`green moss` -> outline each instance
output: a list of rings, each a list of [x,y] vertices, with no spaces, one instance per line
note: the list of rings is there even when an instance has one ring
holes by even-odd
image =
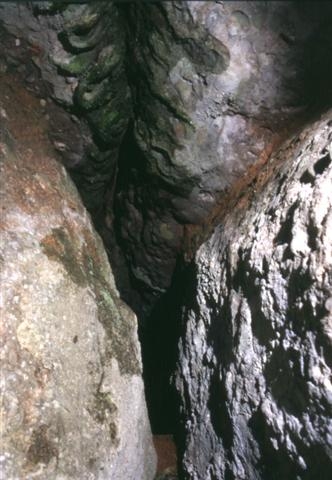
[[[92,412],[91,412],[96,420],[100,423],[104,423],[107,419],[108,415],[112,416],[117,413],[117,408],[113,401],[109,392],[103,392],[97,391],[94,396],[94,408]]]
[[[114,416],[116,415],[118,410],[116,406],[112,400],[110,392],[101,392],[99,391],[95,394],[93,407],[90,411],[90,413],[99,423],[104,424],[108,421],[109,429],[109,434],[113,445],[118,446],[120,441],[118,437],[118,432],[116,424],[113,420]]]
[[[68,74],[77,76],[81,75],[86,72],[89,67],[95,56],[95,52],[93,51],[83,53],[69,56],[64,59],[60,59],[53,57],[54,64],[58,67],[64,72]]]
[[[108,339],[108,349],[107,353],[109,358],[114,358],[118,361],[120,372],[124,374],[141,374],[141,368],[136,349],[136,323],[132,312],[126,307],[113,290],[109,277],[110,272],[106,262],[104,265],[100,257],[100,251],[95,239],[87,229],[84,236],[85,244],[81,245],[75,233],[72,235],[62,228],[55,228],[50,235],[45,236],[40,243],[43,252],[52,260],[61,263],[74,283],[81,287],[88,286],[94,290],[98,312],[98,317],[106,332]]]
[[[121,98],[115,98],[99,109],[95,110],[88,114],[87,119],[88,117],[89,124],[93,130],[97,138],[101,140],[103,143],[108,144],[114,143],[114,141],[119,141],[118,137],[122,135],[128,122],[128,110],[121,108],[123,99]]]
[[[114,357],[118,361],[121,374],[141,374],[141,368],[138,360],[134,336],[137,323],[133,321],[133,313],[126,312],[121,300],[110,293],[109,287],[98,279],[96,283],[95,293],[97,298],[98,314],[98,318],[103,325],[110,341],[110,348],[108,353],[110,357]]]
[[[104,102],[107,97],[107,90],[109,90],[109,93],[113,90],[108,78],[102,82],[98,84],[93,86],[89,86],[80,84],[77,90],[76,100],[79,106],[86,110],[94,109],[100,107]]]
[[[90,84],[86,81],[82,81],[79,85],[75,92],[75,100],[79,106],[85,110],[91,110],[99,108],[103,105],[110,102],[115,95],[115,88],[111,78],[107,78],[99,83],[95,84]]]
[[[132,313],[116,295],[110,284],[109,277],[109,271],[106,265],[102,264],[97,250],[94,245],[94,240],[90,241],[87,236],[87,242],[83,254],[85,269],[89,273],[90,281],[90,286],[93,286],[97,304],[99,321],[101,322],[105,330],[109,340],[109,346],[107,354],[109,358],[115,358],[118,362],[121,374],[141,375],[141,367],[137,355],[135,339],[137,326]]]
[[[86,32],[90,30],[95,27],[100,19],[102,13],[101,8],[101,4],[97,2],[95,5],[69,5],[65,12],[64,16],[65,20],[65,28],[72,31],[81,33]]]
[[[70,46],[72,50],[76,50],[82,52],[91,50],[97,46],[100,40],[99,36],[95,35],[85,36],[84,37],[78,36],[71,34],[73,35],[66,35],[66,40],[67,42]]]
[[[102,50],[99,55],[97,61],[94,65],[89,71],[87,75],[87,81],[92,83],[99,82],[107,76],[113,73],[114,69],[120,65],[122,66],[123,52],[113,46],[109,45]],[[112,75],[114,81],[115,74]]]
[[[106,25],[102,24],[98,25],[87,33],[85,34],[76,34],[69,31],[64,33],[65,40],[70,46],[72,50],[83,51],[87,51],[97,46],[102,39],[106,32],[107,25]]]

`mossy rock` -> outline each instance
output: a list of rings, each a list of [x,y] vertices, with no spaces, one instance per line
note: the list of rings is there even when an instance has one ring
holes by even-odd
[[[69,5],[64,14],[65,22],[65,30],[69,32],[80,34],[86,33],[95,27],[103,16],[104,13],[100,2],[95,2],[94,4],[84,5]]]
[[[119,141],[119,137],[123,135],[128,122],[129,114],[128,110],[123,107],[123,97],[112,100],[101,108],[89,113],[87,117],[90,125],[97,139],[98,139],[105,144],[112,144]]]
[[[83,75],[87,70],[93,61],[96,55],[95,51],[85,52],[80,54],[74,55],[69,55],[69,54],[65,57],[60,58],[54,56],[52,59],[53,63],[62,71],[67,74],[78,76]]]
[[[103,24],[98,24],[97,26],[86,34],[80,35],[73,33],[67,32],[67,31],[63,33],[64,43],[68,44],[71,50],[82,51],[88,51],[97,46],[105,35],[107,31],[107,25]]]

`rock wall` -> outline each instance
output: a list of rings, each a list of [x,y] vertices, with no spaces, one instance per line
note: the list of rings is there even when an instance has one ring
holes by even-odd
[[[18,75],[29,89],[46,100],[46,110],[50,117],[51,125],[49,136],[78,187],[85,204],[97,223],[103,210],[104,197],[116,179],[118,151],[131,114],[130,93],[124,73],[125,46],[124,29],[117,7],[111,2],[97,2],[90,4],[59,4],[59,2],[35,2],[31,3],[9,2],[0,2],[0,70]],[[61,108],[54,109],[53,102]]]
[[[203,223],[224,192],[247,168],[269,152],[294,123],[302,122],[308,110],[332,101],[331,81],[332,73],[328,59],[331,54],[330,35],[332,12],[329,2],[306,2],[300,6],[293,2],[154,2],[98,2],[67,5],[55,2],[14,3],[0,2],[0,67],[18,72],[28,84],[63,107],[62,113],[51,113],[53,125],[50,135],[69,169],[110,253],[122,293],[142,316],[147,316],[155,303],[169,287],[186,229]]]
[[[133,131],[131,141],[136,146],[121,159],[119,169],[126,181],[119,185],[115,206],[118,238],[129,262],[136,289],[142,291],[147,304],[152,303],[169,287],[185,230],[195,225],[202,225],[227,188],[243,174],[250,165],[269,153],[294,124],[302,122],[309,109],[320,104],[331,104],[332,100],[330,63],[325,60],[331,56],[330,34],[332,10],[328,3],[303,3],[300,7],[294,2],[176,2],[128,3],[125,19],[129,26],[127,58],[127,78],[132,92],[133,112]]]
[[[20,90],[14,82],[1,81],[0,115],[1,205],[0,233],[1,237],[1,422],[0,466],[2,476],[8,480],[21,479],[82,479],[151,480],[155,472],[156,462],[145,400],[136,316],[120,299],[105,251],[75,188],[61,164],[55,160],[54,153],[40,122],[43,117],[42,109],[37,99],[26,100],[27,93]]]
[[[192,480],[275,480],[279,479],[300,480],[330,479],[332,472],[332,308],[332,115],[331,111],[282,146],[258,177],[256,191],[246,192],[224,217],[211,236],[198,250],[191,268],[192,273],[188,281],[187,301],[183,309],[183,329],[176,380],[181,406],[181,430],[184,478]]]
[[[21,76],[29,87],[46,99],[45,115],[50,119],[49,136],[75,181],[102,235],[116,272],[122,296],[141,314],[142,338],[145,345],[154,344],[154,353],[147,356],[153,366],[148,385],[159,385],[155,392],[163,402],[174,357],[174,341],[177,331],[174,303],[181,303],[178,293],[173,294],[181,282],[172,275],[183,250],[188,258],[216,224],[221,224],[220,211],[237,204],[246,209],[266,180],[252,181],[252,174],[263,167],[263,176],[271,177],[267,159],[282,139],[322,108],[331,105],[331,5],[327,2],[305,2],[299,6],[294,2],[146,2],[100,2],[70,5],[59,2],[0,2],[0,71]],[[206,473],[208,447],[199,471],[193,459],[193,474],[204,475],[232,475],[234,461],[225,454],[225,467],[211,465],[211,473]],[[199,382],[200,360],[193,360],[192,383]],[[213,379],[209,404],[219,401],[219,391]],[[305,188],[313,188],[315,174],[309,171],[304,177]],[[185,360],[178,378],[180,390],[186,386]],[[207,422],[209,441],[219,449],[219,433],[213,435]],[[200,409],[199,393],[184,399],[184,412],[191,412],[186,400],[193,398]],[[222,229],[230,232],[223,243],[240,229],[226,226]],[[184,465],[188,475],[190,454],[185,453]],[[291,240],[286,227],[281,234],[291,246]],[[159,365],[166,365],[166,373],[160,374]],[[197,411],[197,423],[201,422],[201,411]],[[227,439],[224,450],[234,441]],[[236,182],[244,173],[243,184]],[[274,209],[280,213],[282,203]]]

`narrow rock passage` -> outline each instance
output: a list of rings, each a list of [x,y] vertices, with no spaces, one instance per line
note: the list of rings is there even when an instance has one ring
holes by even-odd
[[[0,116],[10,131],[2,130],[2,154],[6,155],[6,143],[15,145],[24,164],[31,167],[34,157],[54,149],[73,179],[105,245],[121,297],[136,312],[141,343],[147,401],[153,433],[173,434],[178,444],[179,476],[192,480],[311,480],[320,473],[330,480],[330,384],[327,378],[331,370],[329,228],[331,148],[331,119],[314,125],[332,104],[332,4],[328,2],[186,2],[90,2],[74,4],[63,2],[0,2],[0,86],[7,104],[1,107]],[[155,439],[159,460],[158,474],[169,467],[174,477],[173,440],[169,434]],[[48,236],[42,247],[51,257],[60,247],[65,263],[73,250],[58,237]],[[97,386],[101,420],[114,414],[113,402]],[[56,451],[51,441],[46,450],[49,457]],[[45,438],[44,426],[32,439]],[[113,422],[109,423],[111,436],[117,438]],[[37,192],[27,189],[27,198]],[[36,458],[34,445],[31,457]]]
[[[21,158],[23,163],[40,162],[47,162],[47,156],[53,157],[57,155],[51,140],[55,119],[50,116],[59,114],[59,107],[28,91],[19,78],[9,74],[1,74],[0,79],[0,157],[7,154],[8,146],[14,149]],[[175,443],[172,435],[155,435],[153,440],[158,459],[156,478],[160,480],[172,480],[177,478],[177,460]],[[25,202],[29,203],[29,190],[27,190]],[[6,197],[1,201],[5,205]],[[74,341],[78,342],[78,335]],[[58,161],[60,162],[60,155]]]

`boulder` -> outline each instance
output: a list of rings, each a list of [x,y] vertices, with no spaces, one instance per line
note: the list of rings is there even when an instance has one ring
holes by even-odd
[[[53,479],[60,480],[79,479],[150,480],[154,477],[156,462],[145,402],[140,349],[135,314],[120,300],[102,242],[92,226],[91,220],[63,166],[55,160],[53,152],[35,138],[36,148],[15,150],[16,141],[2,127],[1,148],[1,382],[2,393],[1,418],[1,472],[5,479]],[[6,117],[6,111],[3,107],[1,113]]]
[[[332,472],[332,246],[332,118],[331,111],[290,139],[274,156],[252,184],[223,215],[210,238],[201,245],[194,259],[188,284],[189,292],[183,311],[183,330],[176,382],[181,404],[181,430],[184,478],[192,480],[275,480],[279,479],[300,480],[330,479]]]

